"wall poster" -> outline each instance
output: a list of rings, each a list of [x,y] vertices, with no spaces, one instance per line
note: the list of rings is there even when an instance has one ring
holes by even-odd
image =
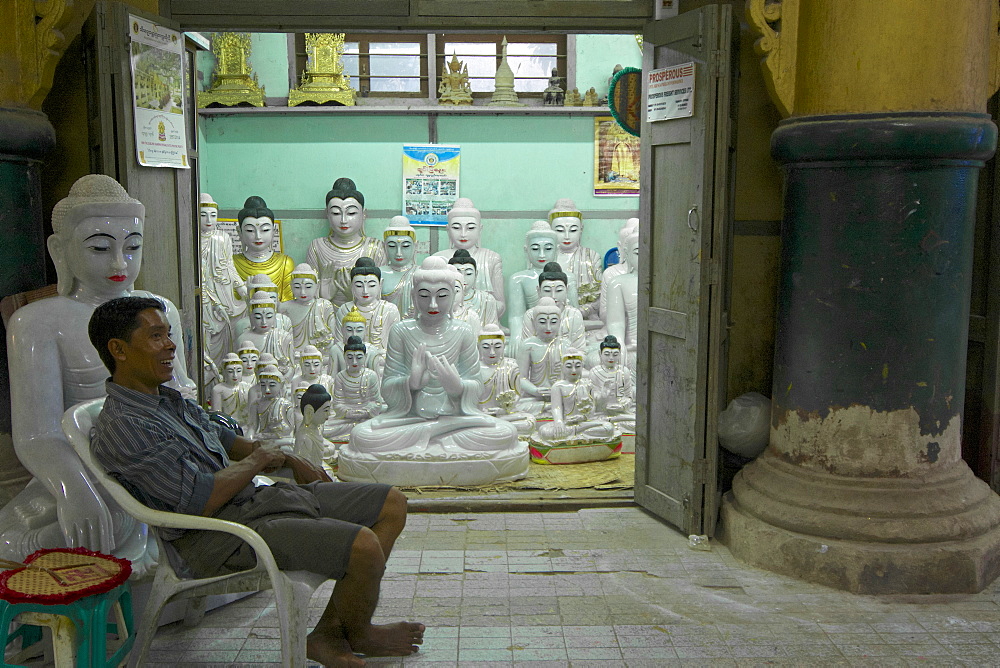
[[[421,145],[403,145],[403,214],[408,217],[412,225],[445,226],[447,222],[447,213],[459,196],[460,166],[460,146],[454,145],[419,144]]]
[[[597,116],[594,121],[594,196],[639,196],[639,138],[627,132],[610,116]]]
[[[185,114],[183,91],[183,63],[184,43],[179,33],[130,14],[130,57],[132,76],[135,139],[138,163],[142,166],[180,168],[188,168]]]

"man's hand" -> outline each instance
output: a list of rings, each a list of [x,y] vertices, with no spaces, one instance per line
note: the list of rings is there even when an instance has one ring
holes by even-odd
[[[264,445],[259,441],[254,442],[255,447],[248,457],[261,472],[266,473],[272,472],[287,464],[288,455],[278,448],[271,446]]]
[[[285,454],[285,459],[284,464],[292,470],[296,482],[300,484],[304,484],[317,481],[324,482],[334,482],[323,468],[315,465],[303,458],[293,454]]]

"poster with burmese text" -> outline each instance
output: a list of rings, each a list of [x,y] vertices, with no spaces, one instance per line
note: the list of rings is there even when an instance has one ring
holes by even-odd
[[[183,90],[183,42],[180,33],[130,14],[130,57],[132,78],[135,136],[138,164],[150,167],[189,168]]]
[[[436,226],[443,227],[447,224],[447,213],[459,196],[460,162],[460,147],[456,145],[418,144],[403,145],[403,214],[407,216],[412,225]]]

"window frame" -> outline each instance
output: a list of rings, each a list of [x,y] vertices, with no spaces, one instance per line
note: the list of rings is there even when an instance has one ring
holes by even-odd
[[[494,43],[496,46],[495,67],[499,67],[501,60],[501,51],[502,41],[506,38],[509,45],[515,43],[556,43],[556,65],[560,76],[569,83],[568,34],[542,33],[518,34],[507,35],[495,33],[436,33],[436,71],[439,73],[447,71],[447,63],[451,57],[451,53],[445,53],[445,42]],[[527,92],[517,91],[518,98],[543,99],[543,92]],[[491,98],[493,91],[474,91],[472,95],[474,99]],[[541,79],[541,77],[517,77],[523,79]],[[435,92],[440,82],[435,81]],[[567,88],[572,88],[572,84],[567,83]],[[545,75],[544,80],[548,79],[550,75]]]
[[[345,33],[344,43],[358,42],[358,76],[351,75],[351,87],[355,89],[359,98],[429,98],[428,55],[428,41],[426,32],[394,33]],[[370,43],[399,43],[401,42],[419,44],[420,54],[400,54],[396,56],[389,54],[376,54],[381,56],[396,57],[418,57],[420,72],[417,77],[401,76],[396,78],[408,79],[417,78],[420,85],[420,91],[371,91]],[[306,61],[305,44],[305,32],[293,33],[294,66],[295,74],[293,87],[299,85]],[[390,79],[394,77],[373,77],[377,79]]]

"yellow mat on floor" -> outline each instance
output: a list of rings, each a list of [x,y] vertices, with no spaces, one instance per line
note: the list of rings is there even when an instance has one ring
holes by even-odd
[[[396,485],[400,489],[406,491],[425,491],[448,489],[485,492],[500,491],[581,489],[587,488],[602,489],[631,489],[634,485],[634,454],[623,454],[615,459],[581,464],[549,465],[530,463],[528,477],[518,481],[469,487],[440,486],[411,487]]]

